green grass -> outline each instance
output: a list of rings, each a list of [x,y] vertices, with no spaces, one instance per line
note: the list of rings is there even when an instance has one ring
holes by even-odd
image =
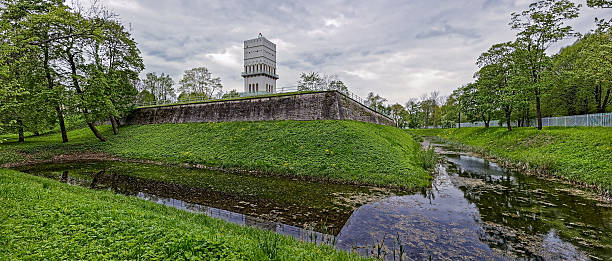
[[[237,225],[202,215],[182,211],[132,197],[117,195],[107,191],[95,191],[50,180],[10,170],[0,169],[0,250],[0,260],[110,260],[124,260],[129,259],[152,260],[164,259],[175,260],[358,260],[358,256],[334,250],[331,246],[306,243],[267,231]]]
[[[97,142],[88,129],[80,129],[69,132],[70,143],[66,144],[58,143],[61,139],[58,134],[26,138],[26,143],[18,144],[13,140],[0,145],[0,163],[19,162],[27,158],[44,159],[60,154],[78,153],[86,151],[101,152],[132,159],[147,159],[172,163],[188,163],[227,168],[234,168],[292,175],[310,178],[325,179],[411,188],[428,186],[431,176],[423,168],[422,157],[419,157],[420,147],[407,132],[392,127],[352,121],[271,121],[269,122],[239,122],[168,124],[132,126],[121,127],[119,135],[111,135],[109,126],[100,126],[101,131],[108,137],[108,143]]]
[[[598,127],[546,127],[541,131],[531,128],[515,128],[510,133],[504,128],[472,128],[450,129],[420,130],[410,131],[416,134],[427,136],[440,136],[448,140],[465,144],[491,155],[503,158],[515,163],[527,163],[530,167],[574,181],[596,186],[609,193],[612,189],[612,128]]]

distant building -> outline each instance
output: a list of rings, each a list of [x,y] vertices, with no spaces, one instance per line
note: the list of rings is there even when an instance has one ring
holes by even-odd
[[[244,72],[242,72],[242,76],[244,79],[244,92],[250,93],[261,92],[276,93],[276,81],[279,77],[276,73],[276,45],[268,40],[260,34],[257,38],[244,41]]]

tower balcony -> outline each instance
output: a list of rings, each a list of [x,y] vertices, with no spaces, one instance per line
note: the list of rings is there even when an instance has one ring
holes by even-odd
[[[264,71],[256,71],[252,72],[242,72],[241,75],[242,77],[257,76],[262,75],[270,77],[276,80],[280,78],[277,76],[279,75]]]

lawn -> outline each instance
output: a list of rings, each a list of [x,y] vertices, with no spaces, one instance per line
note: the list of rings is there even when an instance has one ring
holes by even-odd
[[[504,128],[471,128],[449,129],[415,130],[410,132],[425,136],[439,136],[448,140],[468,145],[487,154],[503,158],[515,163],[527,163],[530,167],[571,180],[595,186],[608,193],[612,192],[612,128],[600,127],[545,127],[541,132],[533,128],[515,128],[510,133]]]
[[[267,122],[237,122],[169,124],[129,126],[121,127],[119,135],[112,135],[109,126],[99,126],[108,139],[106,143],[98,142],[87,129],[79,129],[68,132],[70,143],[61,144],[59,134],[53,134],[36,137],[27,137],[25,143],[16,143],[14,137],[0,146],[0,164],[23,161],[27,159],[47,159],[55,155],[88,152],[104,153],[124,158],[135,159],[145,159],[173,163],[189,163],[215,167],[240,169],[326,180],[412,188],[429,186],[431,176],[423,167],[420,147],[409,133],[393,127],[353,121],[271,121]]]
[[[167,259],[174,260],[360,260],[359,256],[338,251],[329,246],[306,243],[271,232],[237,225],[203,215],[183,211],[135,198],[114,194],[108,191],[95,191],[50,180],[10,170],[0,169],[0,243],[0,260],[39,260],[43,259],[56,260],[124,260],[128,259],[151,260]]]

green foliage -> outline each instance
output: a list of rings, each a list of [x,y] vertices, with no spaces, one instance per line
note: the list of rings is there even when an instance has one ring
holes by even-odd
[[[322,90],[326,88],[327,87],[325,82],[323,78],[316,72],[313,72],[309,73],[301,73],[300,78],[298,81],[298,91],[305,91]]]
[[[234,89],[233,88],[230,92],[226,93],[222,96],[222,99],[225,99],[236,98],[240,97],[240,94]]]
[[[344,93],[348,93],[348,88],[343,81],[339,80],[338,75],[329,75],[325,74],[321,76],[318,72],[313,72],[309,73],[301,73],[300,77],[297,84],[298,91],[312,91],[331,90],[335,90]]]
[[[174,82],[172,78],[168,75],[163,73],[162,72],[160,76],[153,72],[154,73],[147,73],[145,79],[142,79],[142,85],[141,96],[144,102],[150,101],[152,95],[153,101],[158,101],[163,103],[174,100],[176,97],[175,89],[173,88]]]
[[[608,0],[586,0],[587,4],[589,7],[598,8],[612,8],[612,1]]]
[[[93,132],[97,132],[93,123],[114,116],[122,116],[131,109],[136,92],[133,82],[144,66],[136,43],[114,14],[94,4],[90,5],[91,12],[78,8],[69,7],[61,1],[20,1],[2,0],[0,12],[3,40],[11,48],[3,50],[1,59],[9,70],[4,74],[3,85],[14,89],[11,97],[2,102],[5,112],[0,114],[0,122],[8,123],[20,133],[28,130],[37,132],[51,129],[57,121],[63,126],[63,111],[79,111]],[[105,140],[101,135],[97,135],[101,140]]]
[[[300,242],[292,238],[253,228],[233,224],[204,215],[191,213],[160,205],[133,197],[118,195],[108,191],[93,191],[82,187],[72,186],[14,171],[0,169],[0,218],[4,222],[0,222],[0,260],[44,259],[59,260],[65,259],[72,260],[149,260],[153,259],[176,260],[268,260],[272,259],[285,260],[324,259],[343,260],[358,260],[363,259],[355,254],[349,254],[335,250],[331,246],[306,243]]]
[[[397,128],[353,121],[274,121],[270,122],[237,122],[146,125],[123,127],[118,135],[109,138],[108,142],[99,144],[88,138],[87,132],[82,129],[70,132],[73,137],[69,144],[57,144],[53,135],[29,138],[30,142],[22,144],[9,143],[1,145],[0,161],[4,163],[22,159],[19,154],[24,153],[34,158],[47,158],[53,155],[71,153],[90,150],[108,153],[121,157],[137,159],[148,159],[166,162],[203,164],[210,166],[256,170],[273,173],[284,173],[299,176],[383,185],[392,185],[410,188],[427,186],[431,177],[421,166],[417,154],[420,148],[410,135]],[[109,131],[108,126],[102,126],[103,133]]]
[[[417,130],[412,132],[422,135],[429,136],[438,135],[446,139],[462,143],[496,156],[504,158],[514,162],[526,163],[535,168],[551,172],[552,174],[572,180],[601,187],[603,190],[612,191],[612,135],[612,128],[600,127],[548,127],[540,131],[530,128],[518,128],[509,133],[502,128],[469,128],[438,130]]]
[[[205,67],[199,67],[184,71],[183,77],[180,81],[179,91],[188,95],[191,94],[204,95],[201,97],[213,97],[216,93],[221,91],[223,87],[221,81],[219,77],[212,77],[212,73]]]
[[[420,162],[422,167],[425,169],[430,170],[434,169],[437,163],[438,159],[438,157],[435,151],[435,149],[430,146],[430,147],[419,150],[418,154],[418,158]]]
[[[385,107],[384,103],[386,103],[387,99],[379,95],[372,92],[369,92],[364,104],[368,106],[375,109],[377,111],[384,111]]]
[[[182,103],[186,102],[201,101],[211,100],[212,98],[213,97],[209,97],[206,93],[190,93],[182,92],[178,97],[178,102]]]

